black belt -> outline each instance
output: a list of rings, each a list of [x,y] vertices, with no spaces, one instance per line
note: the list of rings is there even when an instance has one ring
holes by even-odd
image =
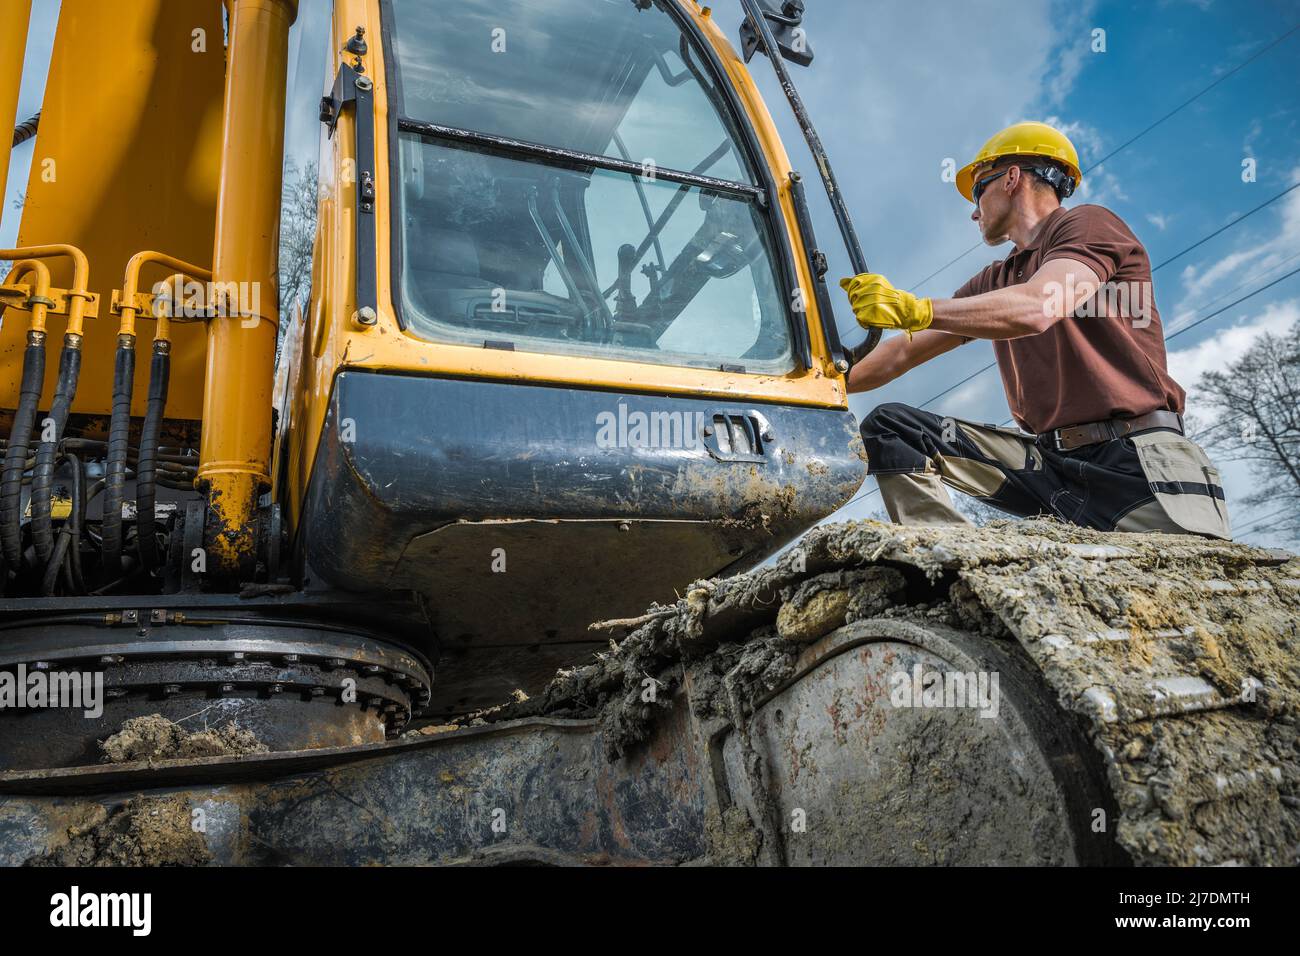
[[[1118,439],[1138,432],[1159,428],[1172,429],[1180,434],[1184,432],[1182,416],[1169,410],[1158,410],[1133,418],[1118,418],[1095,422],[1063,427],[1038,435],[1039,442],[1056,451],[1065,451]]]

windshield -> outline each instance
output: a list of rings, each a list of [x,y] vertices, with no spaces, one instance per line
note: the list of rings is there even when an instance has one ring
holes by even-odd
[[[577,352],[617,358],[771,372],[792,366],[787,298],[781,290],[771,233],[725,101],[672,15],[652,0],[462,0],[433,9],[423,0],[390,0],[392,49],[396,59],[401,270],[398,285],[408,327],[421,336],[528,350]]]

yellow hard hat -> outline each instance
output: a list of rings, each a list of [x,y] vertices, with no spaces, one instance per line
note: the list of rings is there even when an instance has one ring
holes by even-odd
[[[988,140],[974,159],[956,174],[956,187],[963,197],[973,202],[974,173],[980,166],[1006,156],[1038,156],[1053,160],[1063,166],[1072,180],[1064,187],[1066,197],[1081,183],[1082,176],[1076,148],[1063,133],[1049,125],[1037,122],[1021,122],[1005,128]]]

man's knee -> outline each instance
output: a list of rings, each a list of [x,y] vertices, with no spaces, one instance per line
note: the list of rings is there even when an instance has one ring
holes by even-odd
[[[862,419],[861,430],[865,433],[869,432],[873,434],[896,433],[906,428],[920,410],[903,403],[889,402],[877,406]]]
[[[871,474],[914,473],[926,470],[934,441],[929,435],[934,427],[932,414],[902,403],[885,403],[876,407],[861,420],[860,431],[868,458],[868,469]]]

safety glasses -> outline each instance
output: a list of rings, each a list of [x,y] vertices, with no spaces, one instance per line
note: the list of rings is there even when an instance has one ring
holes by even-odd
[[[1013,167],[1008,167],[975,183],[972,189],[972,195],[974,203],[978,205],[981,197],[987,186],[1003,176]]]

